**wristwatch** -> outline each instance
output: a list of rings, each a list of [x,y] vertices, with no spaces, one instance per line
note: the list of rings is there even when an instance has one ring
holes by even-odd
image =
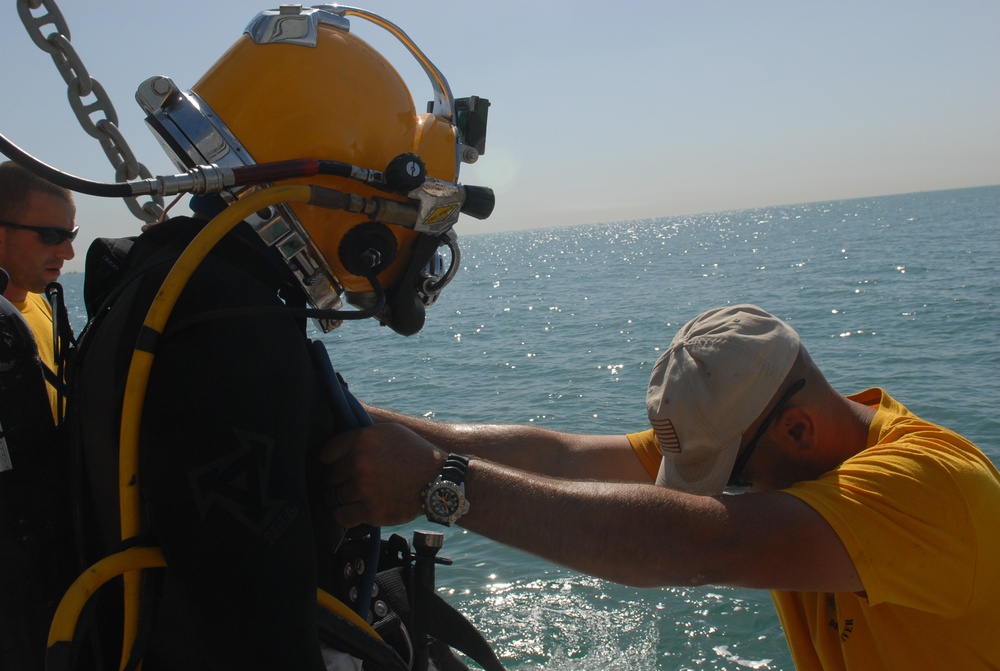
[[[465,497],[465,478],[468,470],[469,458],[461,455],[449,454],[444,467],[436,479],[430,483],[421,495],[423,508],[428,520],[446,526],[450,526],[469,510],[470,504]]]

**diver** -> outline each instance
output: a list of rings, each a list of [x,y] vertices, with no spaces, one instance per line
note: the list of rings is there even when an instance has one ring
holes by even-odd
[[[131,669],[141,660],[145,670],[326,670],[333,643],[318,628],[317,587],[334,593],[347,572],[372,573],[374,566],[336,560],[349,533],[333,525],[325,505],[318,456],[330,436],[367,420],[359,403],[342,412],[344,391],[319,345],[306,336],[309,315],[326,331],[348,318],[372,317],[404,336],[420,331],[425,313],[457,269],[458,251],[453,226],[460,210],[483,218],[493,208],[490,190],[457,186],[459,163],[483,151],[484,128],[477,140],[456,121],[475,106],[475,99],[457,105],[441,75],[415,47],[410,47],[432,80],[436,96],[428,113],[418,113],[405,83],[382,55],[350,31],[349,12],[388,27],[409,47],[406,35],[374,14],[330,6],[308,9],[289,5],[257,15],[243,35],[188,92],[164,77],[150,78],[136,93],[152,129],[180,169],[204,165],[238,169],[313,157],[321,164],[317,174],[288,182],[338,194],[334,210],[322,197],[308,202],[278,202],[257,208],[212,244],[177,294],[162,333],[144,323],[164,296],[175,271],[218,221],[270,189],[234,187],[190,199],[195,216],[177,216],[151,226],[135,239],[97,241],[88,253],[85,296],[90,317],[71,376],[71,421],[82,451],[91,533],[85,535],[91,561],[135,546],[159,546],[167,567],[143,573],[137,625],[117,594],[103,594],[96,608],[104,663],[110,668],[121,655]],[[120,471],[125,445],[123,425],[139,426],[136,472]],[[133,361],[147,355],[152,362],[142,390],[131,387]],[[121,502],[134,490],[140,491],[140,512],[133,520]],[[378,619],[384,612],[360,607],[361,620]],[[404,665],[418,666],[405,650],[413,641],[401,644]],[[358,310],[340,309],[344,299]]]

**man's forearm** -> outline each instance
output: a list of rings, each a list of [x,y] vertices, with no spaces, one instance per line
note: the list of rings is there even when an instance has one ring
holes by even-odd
[[[560,432],[530,425],[498,424],[445,423],[406,415],[386,409],[365,405],[375,422],[390,421],[403,425],[443,450],[477,457],[529,472],[571,479],[595,479],[644,482],[650,480],[624,434],[612,435],[591,435]]]
[[[405,426],[443,450],[478,457],[531,472],[550,473],[559,470],[559,464],[570,447],[564,434],[529,426],[498,424],[444,423],[406,415],[382,408],[365,405],[374,421],[391,421]]]
[[[694,585],[704,581],[704,558],[691,551],[693,519],[709,518],[720,505],[712,499],[677,494],[651,484],[632,484],[566,480],[525,475],[475,458],[471,463],[465,491],[471,502],[470,512],[459,520],[458,524],[472,531],[581,572],[624,584],[646,587],[675,584]]]

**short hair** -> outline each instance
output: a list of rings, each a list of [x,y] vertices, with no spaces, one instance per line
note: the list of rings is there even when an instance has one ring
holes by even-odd
[[[42,193],[62,199],[73,204],[73,196],[70,190],[57,185],[41,177],[12,161],[0,162],[0,219],[11,220],[22,216],[27,205],[30,194],[35,193]]]

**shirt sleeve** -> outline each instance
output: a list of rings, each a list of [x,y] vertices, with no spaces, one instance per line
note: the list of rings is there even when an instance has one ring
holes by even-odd
[[[630,433],[626,435],[632,447],[643,466],[654,481],[658,474],[662,457],[656,437],[652,428],[648,430],[636,433]]]

